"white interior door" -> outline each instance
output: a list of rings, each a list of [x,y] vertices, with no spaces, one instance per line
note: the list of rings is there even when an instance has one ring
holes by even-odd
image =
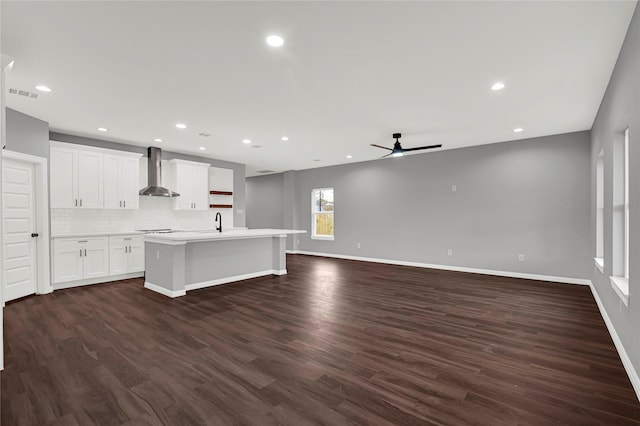
[[[36,214],[34,200],[34,165],[11,159],[4,159],[2,169],[3,222],[4,288],[5,302],[36,293],[37,284],[36,238],[31,235],[37,232],[35,228],[35,220]]]

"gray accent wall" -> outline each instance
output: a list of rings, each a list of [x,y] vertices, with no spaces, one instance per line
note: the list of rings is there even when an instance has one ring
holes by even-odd
[[[640,371],[640,297],[640,218],[640,8],[637,6],[604,97],[592,128],[591,165],[591,191],[590,258],[595,257],[596,219],[596,163],[600,151],[604,149],[604,273],[600,272],[592,263],[590,277],[596,291],[633,365],[636,372]],[[612,288],[609,278],[612,274],[613,230],[612,198],[613,178],[613,141],[617,138],[621,138],[626,127],[630,128],[630,144],[629,148],[630,168],[630,254],[629,307],[625,306]]]
[[[38,119],[6,107],[6,149],[13,151],[45,158],[49,160],[49,127],[47,122]]]
[[[202,157],[162,150],[162,160],[180,159],[190,161],[210,163],[214,167],[225,168],[234,170],[234,192],[233,196],[234,214],[234,227],[244,227],[246,222],[246,216],[245,207],[246,203],[245,186],[245,165],[206,157]],[[147,148],[143,147],[108,141],[54,132],[50,132],[49,137],[52,140],[69,143],[123,151],[140,153],[145,157],[147,154]]]
[[[551,276],[586,279],[591,273],[590,246],[590,132],[580,132],[451,150],[437,151],[409,156],[299,171],[247,179],[248,204],[248,223],[268,227],[281,226],[283,219],[279,204],[282,199],[288,226],[309,231],[307,235],[294,235],[288,249],[313,252]],[[333,187],[335,191],[335,241],[311,240],[311,189]],[[524,255],[524,261],[519,261],[519,254]],[[450,248],[454,255],[447,256]]]

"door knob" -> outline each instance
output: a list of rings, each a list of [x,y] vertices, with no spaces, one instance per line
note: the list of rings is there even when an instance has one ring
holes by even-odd
[[[31,233],[31,237],[37,237],[40,235],[37,233]]]

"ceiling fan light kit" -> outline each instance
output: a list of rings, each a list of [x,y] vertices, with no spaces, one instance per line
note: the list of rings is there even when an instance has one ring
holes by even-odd
[[[439,148],[443,146],[441,144],[411,148],[403,149],[399,141],[402,136],[402,133],[393,133],[392,137],[396,140],[395,141],[393,148],[390,148],[375,144],[370,144],[372,146],[384,149],[391,151],[392,152],[382,157],[383,158],[390,156],[397,157],[403,156],[405,152],[415,151],[428,149]]]

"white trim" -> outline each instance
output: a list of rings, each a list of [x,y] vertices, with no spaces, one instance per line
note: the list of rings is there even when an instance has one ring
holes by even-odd
[[[181,290],[175,291],[167,289],[161,286],[145,281],[144,288],[148,289],[166,296],[173,298],[184,296],[186,295],[186,290]]]
[[[315,235],[311,235],[310,238],[314,240],[318,240],[333,241],[335,240],[334,236]]]
[[[89,285],[106,283],[120,280],[143,277],[145,272],[135,272],[133,273],[123,274],[110,276],[98,277],[80,280],[68,281],[63,282],[54,284],[54,289],[57,290],[65,289]]]
[[[594,285],[590,282],[589,286],[593,295],[601,315],[606,325],[627,374],[638,399],[640,401],[640,377],[634,367],[627,353],[626,352],[621,340],[617,333],[615,328],[596,290]]]
[[[254,278],[269,275],[285,275],[287,272],[286,268],[282,270],[266,270],[252,273],[244,274],[228,277],[212,280],[189,284],[185,285],[185,290],[189,291],[209,287]]]
[[[70,143],[52,140],[49,140],[50,147],[54,147],[61,148],[78,150],[94,152],[98,152],[107,155],[113,155],[129,157],[134,158],[139,158],[143,157],[143,154],[133,152],[116,150],[105,148]]]
[[[36,228],[39,235],[36,246],[37,272],[37,286],[35,290],[35,294],[47,294],[53,292],[53,285],[51,280],[50,257],[49,212],[48,175],[48,162],[46,158],[7,150],[2,150],[3,159],[8,159],[30,164],[34,166],[34,186],[35,216]]]
[[[603,273],[604,273],[604,258],[600,257],[595,257],[594,259],[595,265],[600,272]]]
[[[611,285],[615,292],[627,308],[628,307],[629,299],[629,290],[628,279],[624,277],[610,276]]]
[[[433,264],[386,259],[323,253],[303,251],[288,252],[294,254],[310,255],[361,261],[379,263],[426,268],[473,273],[489,275],[545,281],[584,285],[589,285],[590,280],[586,279],[569,277],[553,276],[514,272],[455,266]]]

